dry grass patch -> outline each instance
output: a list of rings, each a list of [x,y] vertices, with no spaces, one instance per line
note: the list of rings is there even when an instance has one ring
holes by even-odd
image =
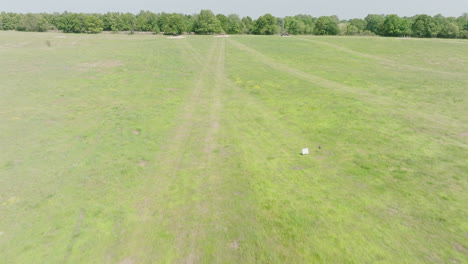
[[[132,264],[136,263],[134,259],[131,257],[126,257],[126,258],[120,261],[119,264]]]
[[[142,167],[146,167],[146,166],[148,162],[146,160],[142,160],[138,162],[138,166]]]
[[[124,63],[118,60],[101,60],[99,61],[82,63],[78,64],[78,68],[81,70],[95,69],[99,70],[100,69],[110,69],[115,67],[124,66]]]
[[[23,42],[19,43],[8,43],[2,44],[1,43],[0,48],[17,48],[26,46],[26,45],[30,43],[28,42]]]
[[[170,36],[172,37],[167,37],[167,39],[184,39],[187,37],[183,36]]]
[[[235,249],[239,249],[240,245],[239,247],[239,243],[237,240],[230,243],[230,248]]]

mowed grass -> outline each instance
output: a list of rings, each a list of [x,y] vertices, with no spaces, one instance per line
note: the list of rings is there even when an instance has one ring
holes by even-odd
[[[108,34],[90,35],[0,32],[0,255],[4,263],[466,263],[468,259],[468,197],[467,193],[468,155],[468,42],[461,40],[433,40],[353,37],[282,37],[239,36],[224,38],[189,36],[185,39],[167,39],[161,36],[148,36]],[[310,156],[299,155],[302,147],[311,148]]]

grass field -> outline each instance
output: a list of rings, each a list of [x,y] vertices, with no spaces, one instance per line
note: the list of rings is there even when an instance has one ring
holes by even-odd
[[[167,39],[163,36],[103,34],[94,35],[0,32],[0,263],[422,263],[468,263],[468,41],[460,40],[345,37],[282,37],[240,36],[216,39],[211,36],[189,36],[185,39]],[[311,155],[299,155],[303,146],[311,149]]]

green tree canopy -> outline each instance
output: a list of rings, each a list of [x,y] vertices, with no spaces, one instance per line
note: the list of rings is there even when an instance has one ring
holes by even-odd
[[[323,16],[318,18],[315,25],[315,34],[320,35],[336,35],[339,33],[338,20],[335,16]]]
[[[383,15],[369,14],[365,19],[366,23],[367,21],[366,30],[367,30],[372,32],[376,34],[377,34],[381,33],[379,31],[382,26],[384,22],[385,18]]]
[[[166,34],[182,34],[183,32],[187,32],[188,30],[184,15],[175,13],[170,14],[166,13],[162,13],[158,21],[159,23],[159,29]]]
[[[80,19],[82,22],[82,29],[81,33],[99,33],[103,31],[103,22],[99,17],[98,15],[94,14],[82,14],[80,15]]]
[[[438,27],[438,32],[437,37],[446,38],[454,38],[458,37],[460,32],[460,28],[457,22],[457,18],[453,17],[445,17],[440,14],[437,15],[433,17],[433,18]]]
[[[358,33],[362,33],[365,29],[366,30],[367,25],[367,21],[363,19],[356,18],[354,19],[349,20],[349,24],[357,28],[358,32]]]
[[[120,13],[116,12],[108,12],[101,17],[103,22],[103,29],[106,31],[121,31],[122,29],[122,24],[121,17]]]
[[[227,26],[225,32],[229,34],[239,34],[243,32],[244,26],[239,16],[235,14],[229,14],[227,18]]]
[[[303,22],[304,24],[304,33],[302,34],[313,34],[314,32],[315,27],[315,23],[317,19],[309,15],[305,15],[301,14],[302,15],[297,15],[293,17]]]
[[[353,25],[348,22],[349,23],[341,24],[340,23],[341,28],[340,29],[341,33],[347,35],[356,35],[360,33],[361,32],[357,27]]]
[[[46,18],[43,14],[35,14],[30,13],[23,15],[19,16],[19,20],[17,24],[16,30],[20,31],[39,32],[44,32],[51,28],[51,26]]]
[[[292,34],[304,34],[335,35],[340,33],[348,35],[367,34],[369,31],[382,36],[404,36],[409,35],[420,37],[468,38],[468,12],[458,17],[445,17],[439,14],[433,17],[426,15],[419,15],[408,18],[395,15],[382,15],[370,14],[364,19],[339,20],[337,16],[324,16],[317,19],[309,15],[299,15],[277,18],[269,14],[261,16],[255,21],[248,17],[240,18],[235,13],[228,16],[221,14],[215,15],[209,10],[202,10],[199,14],[195,15],[160,13],[156,14],[149,11],[141,11],[136,15],[129,13],[109,12],[105,14],[61,13],[31,13],[25,14],[0,12],[0,30],[34,31],[39,32],[57,28],[65,33],[97,33],[103,30],[110,31],[136,31],[157,32],[164,31],[168,34],[180,34],[184,32],[194,32],[198,34],[210,34],[224,32],[230,34],[263,34],[268,35],[275,34],[280,31]]]
[[[225,15],[221,14],[217,14],[216,17],[217,21],[218,19],[219,24],[221,27],[223,31],[223,32],[227,32],[228,23],[228,19]]]
[[[150,32],[150,31],[154,32],[159,33],[160,30],[158,24],[158,15],[153,13],[149,11],[140,11],[140,13],[136,16],[135,23],[135,30],[139,31],[143,31]]]
[[[69,13],[65,12],[54,19],[57,29],[61,30],[66,33],[98,33],[104,30],[104,24],[102,20],[98,14],[87,14]]]
[[[273,16],[270,14],[265,14],[265,15],[258,18],[254,23],[252,32],[255,34],[262,35],[271,35],[276,34],[279,32],[279,28],[277,24],[277,19]]]
[[[457,22],[459,26],[460,30],[467,30],[468,32],[468,13],[463,13],[463,15],[457,18]]]
[[[411,21],[398,17],[400,16],[394,15],[388,15],[385,19],[379,31],[382,35],[387,36],[403,36],[408,35],[411,33],[410,26]]]
[[[306,32],[306,25],[302,20],[295,17],[286,17],[284,21],[284,24],[285,30],[287,33],[295,35],[300,34],[305,34]]]
[[[248,17],[243,17],[241,20],[244,26],[243,33],[248,34],[252,33],[253,29],[253,19],[251,17],[247,16]]]
[[[436,37],[439,32],[439,26],[435,19],[430,16],[426,15],[420,15],[418,16],[417,16],[412,26],[412,34],[417,37]]]
[[[13,30],[17,29],[18,26],[21,18],[19,14],[13,13],[8,13],[2,12],[0,15],[0,28],[3,30]]]
[[[219,22],[214,14],[211,10],[201,10],[200,15],[199,13],[195,19],[193,28],[195,33],[202,34],[208,34],[221,33],[223,30]]]
[[[453,38],[457,37],[460,33],[460,30],[458,24],[456,23],[451,22],[447,21],[447,23],[445,23],[440,26],[440,30],[438,35],[439,37],[448,38]]]

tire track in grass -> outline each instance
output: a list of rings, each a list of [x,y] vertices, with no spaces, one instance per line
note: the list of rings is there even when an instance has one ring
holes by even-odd
[[[76,243],[76,240],[79,236],[81,232],[81,227],[82,229],[83,222],[86,216],[86,213],[84,209],[81,209],[75,225],[75,227],[72,235],[66,250],[65,256],[63,262],[63,263],[67,263],[73,251],[74,247]]]
[[[303,38],[299,37],[294,39],[303,40],[301,41],[310,42],[324,46],[330,47],[343,52],[353,55],[375,60],[380,63],[386,65],[395,66],[393,67],[417,71],[422,71],[441,74],[445,75],[456,76],[463,76],[463,73],[458,73],[442,71],[420,67],[412,65],[404,64],[397,62],[393,60],[378,56],[360,52],[338,45],[324,41],[313,39]]]
[[[242,89],[229,79],[226,74],[223,66],[224,62],[224,56],[219,56],[222,60],[222,62],[217,63],[213,70],[216,72],[216,76],[217,82],[222,83],[226,88],[230,88],[234,91],[238,92],[237,94],[247,105],[255,108],[252,115],[250,117],[252,118],[260,116],[265,119],[271,119],[268,123],[275,124],[279,125],[281,123],[279,119],[275,118],[275,114],[269,109],[264,106],[259,106],[261,105],[258,101],[248,94],[242,92]],[[296,138],[298,136],[291,132],[285,127],[281,126],[279,130],[283,131],[283,136],[286,138]],[[202,60],[201,54],[196,54],[196,50],[194,56],[196,56],[198,61]],[[255,124],[259,127],[255,128],[259,130],[264,130],[263,126],[259,124]],[[282,149],[280,150],[285,154],[290,152],[290,150]],[[305,139],[301,138],[296,141],[305,143]],[[272,140],[270,143],[274,144],[279,142],[276,140]],[[224,54],[224,43],[223,45],[222,52]]]
[[[223,84],[223,80],[225,57],[225,41],[217,39],[216,42],[220,42],[218,45],[219,49],[216,54],[217,59],[214,68],[214,79],[213,100],[210,113],[209,120],[210,129],[208,130],[208,134],[205,140],[205,152],[209,153],[213,152],[216,146],[214,139],[216,135],[219,131],[220,121],[220,117],[219,113],[221,109],[222,105],[221,100],[221,91]]]
[[[325,182],[338,189],[347,190],[351,186],[355,186],[355,179],[349,179],[338,176],[340,163],[334,164],[334,159],[328,159],[317,162],[312,162],[306,157],[299,160],[291,146],[300,143],[311,143],[303,140],[302,135],[298,133],[293,133],[284,123],[276,119],[274,112],[260,100],[252,96],[232,82],[225,76],[225,82],[233,93],[230,99],[245,102],[244,107],[252,114],[247,115],[233,111],[229,129],[241,132],[237,139],[248,141],[249,137],[255,137],[255,145],[250,147],[247,143],[237,146],[246,158],[245,162],[247,169],[252,169],[251,173],[256,173],[253,185],[262,185],[260,190],[269,189],[265,185],[276,191],[275,196],[272,200],[285,198],[283,189],[290,189],[294,191],[294,196],[288,196],[290,204],[290,212],[298,211],[302,205],[298,197],[310,195],[309,191],[315,189],[314,195],[319,201],[325,194],[319,186],[313,187],[313,178],[319,179],[316,183]],[[283,230],[279,227],[271,232],[258,232],[257,236],[264,239],[255,250],[260,252],[265,248],[270,250],[270,261],[285,258],[292,262],[305,262],[305,255],[298,254],[301,250],[301,239],[307,241],[308,237],[312,237],[317,230],[304,226],[301,232],[295,234],[296,240],[284,243]],[[331,174],[326,179],[321,178],[312,171],[298,171],[293,177],[283,169],[296,162],[305,164],[309,162],[320,169],[317,171],[326,171]],[[260,219],[256,230],[263,230],[263,227],[268,226],[269,218]],[[381,247],[381,249],[392,255],[396,254],[398,249]],[[280,210],[271,212],[272,216],[283,216],[288,210]],[[260,157],[267,155],[271,155],[281,160],[276,162]],[[327,216],[317,216],[316,222],[327,222]],[[258,196],[258,202],[268,202],[268,197]],[[256,137],[248,134],[253,131],[261,131]],[[265,121],[261,123],[256,122],[256,117],[262,117]],[[394,241],[399,241],[398,233],[394,235]],[[347,192],[342,192],[335,197],[339,197]],[[355,203],[362,206],[358,198]],[[297,183],[303,183],[303,186],[295,185]],[[279,131],[284,132],[284,136],[280,135]],[[307,216],[301,212],[297,215]],[[254,167],[261,165],[261,169]],[[319,244],[316,249],[321,249]],[[226,103],[231,100],[225,99]],[[326,227],[325,232],[329,232]],[[313,243],[308,243],[312,247]],[[297,242],[298,247],[294,247]]]
[[[306,262],[307,256],[299,254],[303,242],[314,235],[315,228],[304,226],[300,233],[292,233],[288,228],[289,223],[285,220],[289,211],[304,216],[300,209],[303,205],[301,199],[311,194],[310,186],[319,186],[314,182],[321,177],[314,172],[318,170],[336,171],[337,164],[332,160],[315,161],[313,155],[304,157],[299,155],[299,151],[302,146],[311,146],[317,144],[306,138],[279,119],[274,111],[256,98],[232,82],[224,72],[223,78],[229,91],[225,99],[226,103],[233,102],[229,111],[227,128],[232,132],[232,142],[240,141],[237,146],[238,156],[242,161],[242,169],[236,173],[242,173],[249,188],[253,195],[248,204],[243,205],[246,212],[250,210],[252,214],[245,214],[240,224],[246,227],[241,231],[240,249],[241,247],[240,259],[247,262],[280,262],[286,259],[290,262],[295,263]],[[286,199],[289,205],[283,209],[274,207]],[[300,168],[316,168],[311,170],[293,170],[296,166]],[[236,102],[242,102],[242,109],[236,109]],[[316,198],[320,199],[323,194],[315,193]],[[288,235],[294,236],[296,240],[290,241]],[[324,223],[326,218],[319,217]],[[333,180],[334,175],[328,177]],[[337,180],[336,185],[341,185]]]
[[[282,216],[291,210],[299,211],[303,205],[300,199],[309,195],[311,190],[319,191],[315,195],[320,200],[323,195],[312,181],[324,181],[338,188],[345,188],[355,179],[342,179],[335,181],[339,176],[334,174],[339,166],[333,159],[313,160],[309,157],[299,158],[297,146],[310,143],[277,118],[273,110],[229,80],[224,70],[224,49],[225,39],[214,40],[206,60],[187,42],[185,51],[196,63],[200,70],[196,84],[186,106],[181,110],[176,127],[165,148],[157,157],[159,161],[153,176],[146,181],[147,186],[141,193],[144,214],[137,227],[119,249],[123,251],[120,259],[143,263],[165,262],[172,263],[225,262],[263,262],[288,259],[292,262],[302,262],[307,256],[300,252],[303,240],[315,243],[313,227],[304,227],[294,241],[287,241],[282,228],[274,226],[269,217]],[[228,199],[235,187],[225,185],[237,182],[242,186],[248,188],[267,188],[272,193],[283,194],[283,197],[270,196],[262,191],[240,201],[245,202],[238,206],[242,215],[230,220],[235,209],[226,207]],[[239,167],[229,167],[223,171],[223,161],[213,150],[220,147],[218,141],[223,136],[234,137],[228,140],[231,144],[242,143],[232,148],[237,151],[235,159],[241,163]],[[316,170],[290,170],[291,166],[315,166],[326,169],[331,174],[324,178],[314,175]],[[270,211],[261,208],[270,201],[277,205],[287,197],[290,203],[288,210]],[[236,222],[239,240],[232,240],[227,221]],[[290,190],[292,197],[284,196],[285,190]],[[327,220],[326,216],[316,216],[319,221]],[[242,101],[242,109],[234,102],[229,101]],[[226,175],[238,177],[234,180],[226,179]],[[249,145],[249,141],[254,139],[255,145]],[[276,158],[270,161],[269,154]]]
[[[166,250],[169,251],[155,249],[152,244],[155,236],[161,233],[166,236],[172,236],[165,231],[168,224],[165,218],[168,215],[163,211],[167,209],[167,205],[164,201],[164,196],[169,196],[169,186],[173,185],[176,180],[178,170],[181,168],[184,157],[184,147],[190,139],[193,130],[195,125],[194,118],[195,112],[200,105],[202,100],[201,94],[205,84],[204,75],[206,75],[207,68],[201,67],[191,92],[184,101],[186,102],[180,110],[177,119],[176,125],[165,144],[155,159],[159,165],[154,167],[154,175],[146,180],[144,189],[142,191],[141,200],[136,206],[138,217],[138,225],[128,237],[124,244],[116,247],[113,251],[118,251],[128,249],[127,256],[123,259],[136,259],[147,264],[155,260],[152,258],[168,258],[163,254],[168,254],[172,249],[166,245]],[[192,51],[182,44],[181,47],[181,52],[186,53],[186,57],[190,58],[193,56]],[[208,62],[212,60],[214,55],[215,47],[213,44],[207,57]],[[157,232],[153,232],[153,225],[157,225]],[[161,201],[163,204],[156,204]]]
[[[391,105],[395,103],[388,98],[373,94],[372,94],[365,90],[348,86],[344,84],[311,74],[276,61],[264,54],[259,51],[237,41],[232,39],[228,40],[236,47],[241,50],[249,53],[255,56],[254,58],[272,68],[280,71],[289,73],[304,80],[308,81],[323,87],[345,92],[359,96],[361,98],[366,98],[366,100],[377,103],[387,105]]]
[[[206,84],[212,87],[207,95],[207,103],[199,106],[209,108],[204,125],[204,137],[200,142],[203,149],[202,155],[197,158],[197,163],[205,165],[205,175],[199,175],[199,179],[202,183],[197,191],[200,195],[203,202],[196,202],[192,211],[190,212],[192,221],[179,223],[175,228],[179,229],[178,240],[178,247],[187,249],[186,253],[179,256],[180,263],[194,263],[202,261],[204,248],[200,247],[200,242],[210,240],[209,229],[215,229],[219,228],[216,223],[210,220],[212,214],[217,215],[217,192],[219,192],[220,180],[221,174],[217,171],[216,160],[214,151],[217,147],[217,137],[220,127],[220,112],[222,111],[221,92],[223,85],[220,75],[224,70],[224,55],[225,41],[217,39],[213,42],[217,44],[214,53],[214,58],[206,64],[196,52],[194,48],[187,42],[193,57],[198,62],[199,66],[205,69],[213,82]],[[180,228],[181,223],[184,227]]]
[[[228,140],[231,144],[237,140],[242,142],[251,140],[255,137],[255,145],[243,144],[237,145],[234,149],[239,152],[236,158],[242,162],[241,168],[236,168],[234,174],[239,174],[238,179],[243,181],[243,185],[250,190],[242,190],[250,193],[251,184],[258,186],[263,182],[268,185],[294,190],[297,195],[309,195],[306,189],[298,188],[296,181],[310,182],[314,177],[311,171],[301,170],[294,170],[294,174],[290,173],[293,166],[316,166],[320,168],[337,166],[334,162],[325,160],[322,164],[308,158],[299,157],[299,147],[306,145],[313,145],[310,141],[303,138],[301,134],[295,133],[286,125],[276,117],[274,111],[246,92],[230,80],[224,71],[217,67],[217,74],[226,88],[223,95],[224,101],[228,104],[232,101],[242,102],[242,111],[234,105],[224,111],[227,119],[223,120],[226,127],[222,127],[234,141]],[[263,206],[263,202],[268,202],[268,198],[261,195],[242,204],[241,213],[242,218],[237,218],[233,224],[244,227],[239,231],[238,238],[230,243],[230,247],[240,251],[232,252],[224,252],[222,247],[217,248],[217,254],[222,253],[226,256],[220,260],[233,259],[241,262],[247,260],[260,262],[274,259],[279,260],[286,256],[299,261],[304,257],[298,254],[293,244],[285,242],[281,234],[284,230],[280,229],[272,230],[266,230],[265,222],[259,221],[258,217],[265,213],[259,206]],[[258,171],[254,164],[262,166],[262,171]],[[275,160],[271,161],[268,156],[274,156]],[[259,119],[264,121],[258,123]],[[250,179],[251,175],[254,179]]]
[[[418,104],[425,105],[420,103],[413,105],[411,109],[408,104],[396,100],[388,97],[371,93],[363,89],[353,87],[312,74],[303,71],[282,63],[278,62],[257,50],[249,47],[231,38],[229,41],[237,48],[253,55],[259,61],[274,69],[291,74],[301,79],[315,84],[324,88],[333,89],[340,92],[344,92],[353,95],[366,102],[380,107],[385,106],[388,111],[403,117],[406,120],[412,121],[415,118],[420,118],[431,123],[432,128],[437,130],[441,134],[445,134],[446,130],[457,131],[452,135],[447,135],[447,138],[454,140],[458,143],[464,144],[457,135],[462,132],[468,130],[468,126],[460,120],[437,113],[432,113],[422,112]],[[401,109],[411,110],[411,115],[402,115]],[[424,106],[428,109],[432,108],[429,106]]]
[[[164,260],[170,262],[195,263],[200,260],[202,247],[199,243],[203,243],[211,229],[216,229],[216,225],[211,219],[215,213],[216,199],[210,199],[217,195],[220,175],[216,173],[213,151],[217,146],[217,136],[219,129],[219,113],[222,107],[220,98],[222,83],[218,77],[223,68],[218,66],[224,64],[224,41],[214,39],[207,58],[203,61],[193,54],[194,50],[188,43],[181,44],[188,58],[195,59],[200,72],[197,80],[184,108],[180,112],[177,125],[167,143],[157,158],[158,164],[154,169],[154,176],[147,180],[146,187],[142,192],[141,201],[137,206],[139,213],[139,224],[121,247],[126,248],[128,253],[123,259],[130,259],[145,263]]]
[[[297,165],[297,146],[303,144],[307,141],[287,129],[275,116],[272,111],[250,96],[228,79],[224,69],[224,51],[225,39],[218,39],[219,48],[216,54],[216,62],[210,63],[214,78],[210,114],[207,118],[207,124],[211,124],[211,129],[207,130],[204,147],[205,159],[204,163],[207,169],[203,187],[204,197],[200,203],[195,203],[195,208],[185,211],[191,221],[176,221],[174,228],[179,229],[177,241],[177,246],[181,251],[177,259],[180,263],[213,262],[225,261],[227,259],[243,259],[242,254],[247,253],[252,257],[256,255],[268,256],[271,248],[281,249],[284,253],[287,246],[281,243],[276,243],[277,239],[271,239],[271,234],[263,232],[257,233],[261,238],[261,244],[250,244],[252,241],[250,235],[256,237],[255,230],[263,230],[263,226],[257,222],[254,211],[255,205],[251,205],[252,201],[241,203],[242,207],[238,209],[243,218],[235,214],[226,204],[236,203],[231,200],[244,200],[232,195],[237,185],[243,185],[247,188],[245,170],[229,168],[229,172],[223,171],[220,163],[221,157],[212,153],[217,145],[211,140],[219,131],[220,113],[223,107],[220,97],[224,98],[223,101],[235,98],[245,102],[245,107],[252,113],[245,117],[245,112],[229,114],[229,123],[222,122],[229,127],[223,127],[223,133],[231,133],[236,130],[243,131],[261,131],[262,135],[258,139],[260,145],[274,146],[277,151],[275,155],[286,161],[279,167],[265,159],[265,163],[261,162],[270,172],[281,176],[274,176],[286,185],[291,185],[289,173],[291,164]],[[198,54],[195,49],[187,48],[194,51],[195,58],[199,63],[203,63],[202,55]],[[237,180],[225,179],[227,173],[237,175]],[[249,158],[253,149],[240,147],[246,153]],[[245,225],[249,226],[233,233],[229,230]],[[234,97],[226,97],[226,89],[229,89]],[[304,172],[295,172],[303,177],[311,176]],[[257,117],[267,121],[258,124]],[[242,137],[247,135],[243,133],[235,133]],[[254,154],[258,151],[262,148],[255,148]],[[277,131],[281,131],[282,136],[277,135]],[[239,235],[236,237],[232,237],[234,233]],[[196,172],[191,175],[196,177]],[[261,255],[256,251],[262,251]],[[260,248],[251,247],[255,245]],[[241,160],[245,156],[240,156]]]
[[[222,234],[223,238],[215,239],[216,247],[208,260],[206,254],[201,258],[194,258],[195,255],[191,255],[183,262],[190,263],[198,261],[207,262],[229,262],[229,260],[240,263],[246,259],[255,260],[259,255],[267,256],[269,251],[277,246],[269,234],[261,233],[257,234],[256,230],[263,230],[262,224],[258,223],[255,213],[256,209],[255,202],[245,197],[246,193],[250,192],[249,187],[249,181],[246,174],[254,173],[242,165],[242,168],[228,167],[228,171],[223,171],[219,164],[211,163],[210,168],[212,172],[209,177],[209,193],[219,193],[212,196],[211,203],[212,208],[211,212],[218,221],[212,224],[203,226],[202,228],[211,228],[217,232],[214,236]],[[213,70],[217,87],[223,86],[221,96],[225,102],[238,99],[245,103],[245,108],[251,110],[251,114],[247,116],[235,110],[230,114],[227,121],[223,116],[223,137],[231,137],[231,133],[245,137],[245,131],[261,131],[267,134],[259,138],[259,145],[277,146],[276,154],[285,159],[287,163],[292,161],[292,156],[298,154],[293,149],[295,144],[290,144],[292,140],[296,140],[297,136],[287,132],[272,112],[250,96],[228,79],[224,69],[224,50],[225,40],[221,39],[221,48],[218,56],[219,60],[214,66]],[[268,126],[256,122],[258,117],[267,120]],[[273,131],[281,131],[287,135],[279,138]],[[243,162],[244,155],[225,159],[234,159]],[[202,55],[196,53],[197,61],[202,61]],[[284,177],[278,177],[285,179],[289,177],[283,172],[279,172]],[[234,148],[251,153],[250,149]],[[274,168],[273,164],[265,164],[265,167]],[[219,156],[212,161],[218,161],[223,160]],[[228,91],[236,96],[227,96]],[[220,177],[218,170],[225,175]],[[206,241],[213,238],[205,236]],[[289,139],[286,144],[283,139]],[[230,139],[223,139],[231,143]],[[227,109],[222,112],[232,111]],[[221,214],[216,211],[222,210]],[[239,190],[238,186],[243,186]],[[288,144],[290,148],[286,149]]]
[[[206,109],[202,118],[200,130],[200,140],[194,141],[198,146],[197,157],[186,167],[202,166],[200,171],[190,171],[191,177],[195,178],[191,187],[196,186],[190,198],[198,200],[190,202],[185,206],[181,206],[178,210],[185,212],[185,220],[175,221],[171,224],[172,228],[177,235],[176,243],[179,253],[176,260],[181,263],[194,263],[206,261],[210,258],[215,258],[206,252],[220,243],[218,235],[225,230],[225,223],[219,220],[227,213],[222,210],[220,202],[227,196],[224,190],[222,175],[219,166],[221,162],[214,152],[218,145],[218,135],[220,128],[220,113],[223,107],[221,97],[224,81],[221,77],[224,72],[224,56],[225,40],[215,39],[214,57],[210,60],[204,61],[187,41],[189,51],[200,67],[205,69],[206,73],[203,78],[206,92],[204,100],[200,105],[200,109]]]

